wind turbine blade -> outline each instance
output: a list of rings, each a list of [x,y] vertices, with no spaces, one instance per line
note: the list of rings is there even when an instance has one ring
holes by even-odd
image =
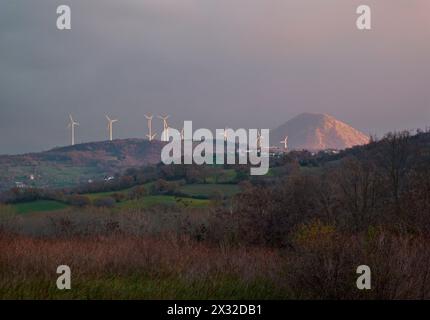
[[[69,113],[69,117],[72,123],[74,122],[73,119],[72,115],[70,114]]]
[[[105,115],[105,117],[106,117],[108,121],[112,121],[111,120],[108,115]]]

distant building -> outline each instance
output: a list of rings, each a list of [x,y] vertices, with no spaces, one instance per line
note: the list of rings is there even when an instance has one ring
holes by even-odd
[[[15,182],[16,187],[20,189],[26,188],[26,185],[22,182]]]
[[[340,151],[336,149],[326,149],[325,151],[324,149],[324,153],[329,154],[338,154]]]

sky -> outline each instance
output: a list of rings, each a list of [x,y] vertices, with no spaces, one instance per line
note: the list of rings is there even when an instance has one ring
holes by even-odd
[[[192,120],[195,128],[275,128],[302,112],[328,113],[366,133],[380,136],[389,131],[430,127],[430,0],[136,0],[1,0],[0,5],[0,154],[13,154],[46,150],[69,144],[68,115],[72,114],[81,125],[76,130],[76,142],[107,140],[108,134],[105,113],[120,120],[114,126],[114,138],[143,138],[147,131],[144,113],[171,114],[170,126],[180,128],[184,120]],[[363,32],[356,28],[356,8],[363,3],[372,8],[372,30]],[[60,31],[56,29],[57,5],[70,5],[72,12],[72,30]],[[154,120],[154,127],[159,134],[162,120]]]

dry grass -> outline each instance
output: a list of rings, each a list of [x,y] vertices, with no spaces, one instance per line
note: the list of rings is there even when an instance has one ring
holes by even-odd
[[[195,242],[188,239],[165,235],[159,239],[117,236],[84,238],[47,238],[41,239],[22,236],[9,236],[3,235],[0,240],[0,298],[112,298],[111,293],[117,292],[116,298],[122,297],[131,298],[226,298],[253,298],[285,297],[282,286],[274,287],[280,275],[280,255],[269,249],[257,249],[214,247]],[[65,295],[55,289],[56,267],[64,264],[70,266],[72,271],[73,290]],[[118,292],[118,285],[123,292]]]
[[[339,230],[333,225],[328,225],[316,220],[298,226],[289,236],[289,245],[285,247],[267,247],[244,241],[225,241],[224,230],[237,234],[229,219],[217,219],[217,224],[203,214],[196,212],[181,213],[165,212],[132,212],[114,215],[107,212],[85,212],[21,218],[7,215],[0,222],[0,299],[298,299],[430,299],[430,240],[424,233],[404,234],[380,228],[371,228],[365,233],[352,233]],[[362,264],[369,265],[372,271],[372,291],[361,291],[356,288],[356,267]],[[66,292],[56,289],[56,270],[59,265],[69,265],[72,271],[72,290]]]

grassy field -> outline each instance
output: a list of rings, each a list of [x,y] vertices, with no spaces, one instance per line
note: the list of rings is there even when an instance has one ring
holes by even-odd
[[[12,206],[15,210],[16,212],[20,214],[24,214],[36,212],[42,212],[57,211],[62,210],[68,208],[68,205],[65,204],[60,202],[47,200],[38,200],[40,201],[35,201],[31,202],[23,203],[16,204]]]
[[[115,194],[126,194],[133,188],[127,188],[129,189],[125,189],[117,191],[104,192],[94,193],[84,194],[84,196],[86,196],[91,200],[93,201],[99,199],[109,197]]]
[[[185,185],[180,188],[180,192],[181,192],[190,196],[206,196],[210,197],[217,192],[221,192],[223,195],[228,197],[233,196],[239,192],[240,190],[238,185],[228,184],[191,184],[189,185]]]
[[[229,183],[233,181],[236,177],[236,171],[233,169],[222,169],[220,173],[216,175],[213,175],[207,178],[206,177],[206,182],[209,183]]]
[[[164,195],[156,195],[152,196],[147,196],[140,200],[131,200],[122,202],[118,204],[118,208],[136,209],[141,208],[147,208],[159,205],[167,205],[169,206],[178,205],[186,207],[199,208],[205,207],[209,205],[210,201],[208,200],[195,199],[189,198],[179,197]]]
[[[173,277],[157,278],[149,277],[144,274],[138,274],[129,276],[75,277],[72,290],[61,291],[57,289],[54,280],[40,279],[32,279],[23,283],[4,286],[0,285],[1,290],[0,299],[108,299],[117,299],[126,300],[130,299],[157,300],[169,299],[178,300],[197,299],[201,300],[210,299],[235,299],[239,300],[248,299],[278,299],[289,298],[288,291],[279,288],[269,280],[258,280],[249,282],[240,279],[228,277],[228,275],[215,276],[210,278],[189,281],[177,276]]]
[[[185,207],[198,208],[206,207],[210,204],[209,200],[194,199],[190,198],[161,195],[154,196],[147,196],[139,200],[127,200],[116,204],[116,209],[131,209],[148,208],[159,205],[163,205],[172,206],[176,205]],[[10,206],[12,210],[19,214],[25,214],[43,212],[49,212],[60,211],[71,207],[61,202],[46,200],[37,201],[15,204]],[[97,194],[93,199],[97,199],[97,196],[102,198],[112,193],[107,193],[105,194]]]
[[[93,201],[94,200],[111,196],[115,194],[121,194],[128,195],[126,194],[136,187],[132,187],[125,189],[116,191],[104,192],[93,193],[83,194],[86,196],[91,200]],[[151,182],[141,185],[147,190],[149,190],[154,183],[155,182]]]
[[[232,197],[240,191],[239,186],[231,184],[191,184],[180,187],[179,191],[185,195],[184,197],[178,197],[167,195],[151,195],[145,196],[141,199],[137,200],[128,200],[122,201],[116,204],[116,208],[120,209],[125,208],[131,209],[142,208],[148,208],[153,206],[162,205],[172,206],[177,205],[185,207],[198,208],[207,207],[211,201],[204,199],[193,199],[193,197],[210,197],[218,192],[227,197]],[[11,206],[17,213],[21,214],[58,211],[63,210],[70,207],[68,205],[60,202],[47,200],[36,201],[16,204]],[[91,201],[108,197],[118,193],[126,195],[134,188],[129,188],[117,191],[85,194]],[[153,182],[143,185],[149,189]]]
[[[23,182],[29,186],[40,188],[48,187],[53,188],[73,187],[83,182],[86,182],[88,178],[95,179],[103,178],[103,173],[98,169],[94,167],[60,166],[54,164],[42,163],[42,164],[33,166],[13,165],[7,166],[4,170],[0,170],[0,179]],[[33,181],[30,181],[29,178],[33,174],[37,178]]]

